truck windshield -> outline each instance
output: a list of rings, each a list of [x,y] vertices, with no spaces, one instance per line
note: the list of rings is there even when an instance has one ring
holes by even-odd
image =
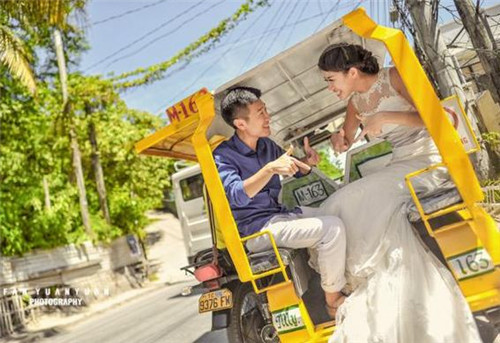
[[[183,199],[185,201],[189,201],[203,196],[203,179],[202,174],[198,174],[187,178],[180,181],[180,185]]]

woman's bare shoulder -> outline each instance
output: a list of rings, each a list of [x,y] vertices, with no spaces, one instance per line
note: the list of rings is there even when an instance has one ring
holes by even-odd
[[[396,91],[399,95],[406,99],[409,103],[413,105],[413,101],[410,96],[404,83],[398,71],[395,67],[390,67],[389,72],[389,78],[392,86]]]
[[[397,91],[401,93],[402,88],[403,90],[404,84],[398,71],[395,67],[389,67],[389,77],[391,84]]]

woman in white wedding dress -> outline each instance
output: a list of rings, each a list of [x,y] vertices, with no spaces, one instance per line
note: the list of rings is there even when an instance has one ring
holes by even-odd
[[[340,217],[345,224],[347,237],[346,273],[352,292],[339,307],[336,314],[337,328],[329,342],[379,343],[481,343],[475,323],[467,303],[450,272],[429,252],[425,249],[413,231],[406,214],[406,204],[412,200],[404,180],[407,174],[441,161],[440,156],[409,96],[396,68],[379,69],[376,59],[368,51],[357,45],[338,44],[328,47],[320,57],[318,65],[328,85],[328,89],[342,99],[348,99],[346,118],[342,129],[331,137],[333,148],[338,152],[346,151],[355,141],[365,136],[382,138],[391,143],[393,150],[392,160],[383,170],[367,176],[340,189],[322,204],[319,211]],[[417,193],[429,192],[448,179],[446,171],[439,170],[414,182]],[[361,123],[364,129],[359,136],[354,137]]]

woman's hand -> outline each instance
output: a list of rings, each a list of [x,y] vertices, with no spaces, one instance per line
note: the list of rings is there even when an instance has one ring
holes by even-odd
[[[334,133],[333,133],[330,138],[332,146],[335,152],[340,153],[344,152],[348,150],[350,145],[346,137],[345,136],[345,132],[343,128],[338,132]]]
[[[316,166],[320,161],[320,157],[317,151],[310,146],[309,141],[307,136],[306,136],[303,141],[304,145],[304,150],[306,154],[306,157],[304,161],[306,163],[310,166]]]
[[[443,107],[446,112],[448,113],[450,118],[452,122],[453,127],[457,130],[458,129],[459,121],[457,113],[455,112],[453,108],[447,107]]]
[[[379,112],[371,116],[367,116],[355,115],[360,120],[363,125],[363,130],[354,141],[356,142],[358,141],[367,134],[372,137],[377,137],[381,135],[383,126],[386,122],[386,112]]]

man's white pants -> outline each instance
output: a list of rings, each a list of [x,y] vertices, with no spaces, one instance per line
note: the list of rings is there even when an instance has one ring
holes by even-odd
[[[345,277],[345,266],[346,240],[345,229],[342,221],[337,217],[331,216],[305,217],[306,213],[302,215],[290,214],[274,216],[264,227],[263,230],[269,230],[273,235],[277,246],[294,249],[309,248],[313,250],[311,255],[317,254],[317,270],[320,274],[321,278],[321,284],[324,291],[329,293],[338,292],[343,288],[346,282]],[[268,235],[263,235],[250,240],[246,243],[246,247],[252,252],[258,252],[268,250],[272,248]]]

